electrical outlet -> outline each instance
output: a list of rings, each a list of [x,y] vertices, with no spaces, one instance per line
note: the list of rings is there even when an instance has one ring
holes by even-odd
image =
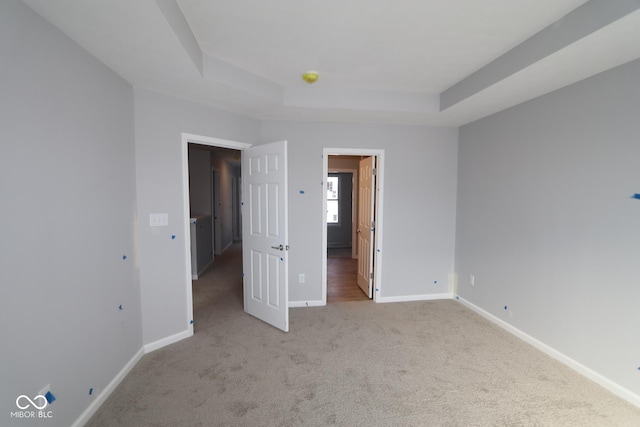
[[[475,286],[475,276],[472,274],[470,274],[469,278],[469,282],[471,286]]]
[[[301,274],[303,273],[299,274],[299,282],[300,284],[305,283],[305,274]]]

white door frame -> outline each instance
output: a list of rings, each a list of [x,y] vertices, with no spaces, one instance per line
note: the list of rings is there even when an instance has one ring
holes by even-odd
[[[186,133],[182,133],[181,137],[182,141],[182,173],[183,179],[182,186],[183,200],[184,228],[183,233],[186,238],[184,240],[185,266],[185,270],[184,274],[185,282],[187,310],[187,324],[189,324],[189,333],[193,335],[193,301],[192,286],[191,263],[190,250],[191,252],[190,224],[188,220],[190,216],[189,177],[188,148],[189,143],[234,149],[242,151],[251,147],[252,144]]]
[[[382,288],[381,275],[381,264],[383,252],[383,200],[384,178],[384,149],[336,148],[329,148],[325,147],[323,150],[323,187],[322,196],[323,200],[322,231],[322,305],[327,305],[327,245],[326,196],[326,178],[328,175],[328,156],[336,155],[375,156],[377,159],[377,171],[376,182],[375,207],[376,231],[374,237],[374,279],[373,300],[377,302],[378,296],[381,292]]]

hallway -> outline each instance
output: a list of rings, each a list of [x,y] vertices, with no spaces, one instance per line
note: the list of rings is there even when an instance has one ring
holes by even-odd
[[[371,301],[360,288],[357,283],[357,259],[351,259],[351,248],[337,248],[328,250],[327,263],[327,303],[347,301]]]

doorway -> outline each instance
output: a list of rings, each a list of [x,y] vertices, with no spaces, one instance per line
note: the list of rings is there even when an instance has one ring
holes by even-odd
[[[346,300],[376,300],[381,291],[382,227],[383,176],[384,150],[364,149],[324,148],[323,159],[323,176],[325,176],[326,196],[323,201],[322,296],[324,305],[328,302]],[[350,236],[344,231],[345,215],[350,217]]]
[[[370,298],[361,290],[357,283],[358,269],[356,230],[357,226],[358,186],[358,163],[361,156],[329,156],[329,173],[327,179],[327,211],[326,215],[327,227],[327,303],[350,301],[366,301]]]
[[[225,170],[213,155],[206,165],[206,173],[202,174],[194,185],[208,187],[206,191],[201,191],[203,200],[206,194],[208,199],[202,202],[203,207],[208,204],[211,220],[215,210],[215,200],[224,199],[224,182],[230,181],[229,176],[233,162],[237,162],[237,174],[241,170],[240,166],[241,152],[251,147],[252,144],[188,134],[182,134],[183,160],[183,176],[184,212],[185,218],[191,218],[191,206],[190,185],[189,147],[197,147],[202,150],[221,153],[220,149],[233,153],[228,156],[220,156],[226,159],[234,159],[229,165],[229,170]],[[188,278],[186,283],[187,295],[187,309],[191,333],[193,330],[194,310],[193,287],[191,268],[191,238],[185,240],[187,263],[186,274]],[[211,249],[215,246],[216,239],[219,235],[222,243],[224,240],[224,209],[220,209],[221,231],[216,233],[212,220]],[[186,223],[185,228],[185,235],[190,236],[190,224]],[[228,235],[233,236],[233,232],[229,231]],[[219,205],[225,205],[220,200]],[[224,260],[223,256],[220,261]]]
[[[183,194],[185,219],[190,216],[189,163],[188,144],[199,144],[208,147],[212,150],[241,150],[242,154],[238,156],[241,163],[240,170],[247,175],[242,180],[246,188],[241,192],[247,194],[247,199],[241,202],[247,221],[242,230],[243,295],[245,312],[287,333],[289,324],[288,283],[288,229],[287,214],[288,206],[287,183],[287,141],[280,141],[253,146],[249,144],[182,133]],[[191,280],[191,261],[189,224],[185,220],[185,272],[188,279],[186,285],[187,312],[189,325],[188,333],[193,335],[193,290]],[[227,231],[223,226],[222,241],[229,240],[229,247],[233,242],[233,232],[230,226]],[[230,202],[226,208],[220,210],[224,215],[228,209],[230,219],[227,224],[233,224],[233,210]],[[231,197],[232,184],[229,178],[229,197]],[[222,195],[228,185],[220,185]],[[208,174],[208,182],[213,184],[212,176]],[[213,190],[208,193],[213,197]],[[225,179],[222,172],[221,181]]]

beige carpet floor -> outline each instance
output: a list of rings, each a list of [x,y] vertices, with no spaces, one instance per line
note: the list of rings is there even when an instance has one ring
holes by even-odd
[[[626,402],[480,317],[455,301],[444,301],[377,304],[369,301],[336,303],[324,307],[290,309],[290,333],[283,333],[245,314],[242,309],[241,262],[238,245],[216,259],[211,271],[193,284],[196,333],[193,337],[144,356],[141,360],[89,422],[89,426],[508,426],[640,426],[640,409]]]

